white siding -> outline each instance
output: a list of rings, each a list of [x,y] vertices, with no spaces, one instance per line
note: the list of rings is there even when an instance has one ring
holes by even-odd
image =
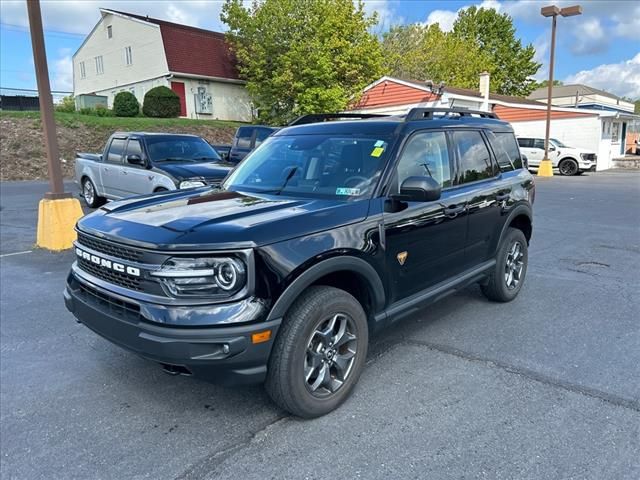
[[[109,91],[109,106],[113,101],[110,90],[124,88],[130,84],[156,78],[169,73],[159,26],[120,17],[116,15],[107,14],[100,21],[73,58],[74,68],[74,95]],[[97,75],[95,58],[102,56],[102,61],[104,73]],[[132,64],[126,65],[125,48],[131,46]],[[86,79],[80,76],[80,61],[85,63]],[[107,26],[112,26],[112,38],[108,38]]]
[[[170,79],[170,82],[181,82],[185,84],[185,91],[187,115],[188,118],[232,120],[248,122],[252,120],[251,99],[244,85],[231,83],[212,81],[213,80],[186,78],[176,76]],[[196,113],[196,109],[195,96],[198,91],[198,87],[204,87],[207,93],[211,95],[212,99],[212,114],[200,114]]]
[[[601,140],[601,128],[602,122],[597,116],[589,117],[565,119],[552,119],[551,126],[550,136],[559,140],[569,146],[579,148],[590,150],[598,154],[597,170],[604,170],[610,168],[611,164],[610,141]],[[529,136],[541,138],[545,138],[545,120],[535,120],[537,121],[511,122],[517,136]],[[606,145],[601,142],[607,143]]]
[[[166,86],[170,88],[170,83],[165,76],[161,76],[161,77],[153,79],[117,87],[109,88],[102,90],[96,91],[96,94],[100,95],[104,95],[108,97],[108,108],[113,108],[113,101],[116,94],[123,91],[129,91],[135,95],[142,109],[144,96],[150,89],[159,86]]]

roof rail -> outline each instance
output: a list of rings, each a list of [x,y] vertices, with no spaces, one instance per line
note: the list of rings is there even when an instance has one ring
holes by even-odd
[[[332,120],[353,119],[363,119],[379,117],[385,117],[390,115],[382,114],[356,113],[321,113],[319,114],[312,114],[302,115],[291,122],[286,126],[292,126],[323,122]]]
[[[407,114],[405,118],[405,122],[416,120],[433,119],[435,113],[444,113],[446,117],[451,114],[456,114],[460,116],[469,116],[476,115],[482,118],[491,118],[496,119],[498,118],[496,114],[492,112],[464,109],[466,108],[412,108]]]

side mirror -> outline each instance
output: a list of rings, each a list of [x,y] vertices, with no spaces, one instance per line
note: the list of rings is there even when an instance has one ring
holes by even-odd
[[[146,162],[142,159],[140,155],[134,154],[132,155],[127,155],[126,159],[129,164],[141,166],[146,166]]]
[[[528,157],[526,155],[522,154],[521,155],[521,156],[524,168],[526,169],[530,168],[529,167]]]
[[[426,202],[438,200],[441,196],[441,186],[436,180],[431,177],[425,176],[413,176],[405,179],[400,186],[400,194],[397,198],[398,200],[420,202]]]
[[[555,151],[556,149],[556,147],[554,145],[550,144],[549,145],[549,151]]]

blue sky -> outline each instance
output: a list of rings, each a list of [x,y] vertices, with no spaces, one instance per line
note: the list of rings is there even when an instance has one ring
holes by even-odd
[[[582,0],[583,16],[559,19],[555,77],[566,82],[579,82],[634,98],[640,98],[640,2],[631,0]],[[210,0],[41,0],[51,81],[53,90],[72,90],[71,57],[85,36],[99,19],[99,6],[136,13],[215,30],[225,30],[219,19],[222,1]],[[377,11],[381,22],[376,31],[383,31],[395,23],[439,23],[443,29],[449,29],[458,11],[471,5],[482,6],[510,14],[514,20],[519,38],[525,43],[532,43],[536,48],[538,60],[544,64],[536,76],[539,80],[545,78],[547,73],[550,21],[539,14],[540,7],[552,2],[529,0],[500,1],[496,0],[366,0],[365,5],[367,12]],[[25,4],[25,0],[0,0],[0,87],[35,88],[35,80]],[[555,0],[556,5],[574,5],[577,1]]]

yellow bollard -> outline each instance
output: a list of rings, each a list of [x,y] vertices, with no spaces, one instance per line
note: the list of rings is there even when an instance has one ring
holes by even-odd
[[[77,220],[83,216],[83,212],[79,200],[75,198],[64,198],[60,199],[42,199],[39,203],[37,234],[37,245],[38,247],[56,251],[67,249],[72,247],[73,242],[76,238],[76,233],[74,228]]]
[[[553,166],[551,160],[547,159],[543,159],[540,163],[537,174],[537,176],[542,177],[553,177]]]

